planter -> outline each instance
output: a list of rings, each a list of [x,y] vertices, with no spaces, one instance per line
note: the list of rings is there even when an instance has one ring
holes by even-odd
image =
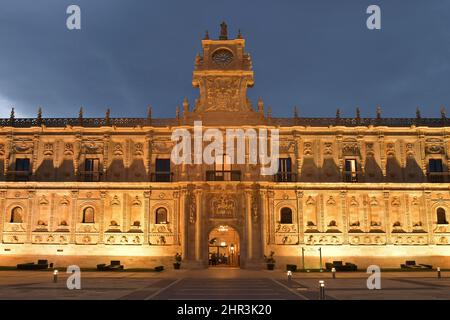
[[[177,270],[180,269],[181,264],[179,263],[175,263],[173,264],[174,268],[175,269]]]
[[[271,263],[267,263],[267,270],[274,270],[275,264]]]

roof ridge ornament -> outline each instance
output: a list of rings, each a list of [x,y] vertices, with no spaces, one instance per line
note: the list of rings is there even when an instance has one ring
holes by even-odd
[[[220,33],[219,40],[228,40],[228,33],[227,24],[224,22],[223,21],[220,25]]]

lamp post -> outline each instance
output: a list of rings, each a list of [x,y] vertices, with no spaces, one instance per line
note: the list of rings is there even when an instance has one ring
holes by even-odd
[[[336,270],[334,266],[331,270],[333,279],[336,279]]]
[[[56,283],[57,283],[58,279],[58,270],[54,270],[53,275],[53,282]]]
[[[325,300],[325,284],[323,280],[320,280],[319,283],[319,300]]]
[[[287,273],[288,286],[291,286],[292,275],[292,271],[290,270],[288,270]]]
[[[441,276],[441,271],[440,267],[437,267],[437,276],[440,280]]]
[[[302,252],[302,269],[305,270],[305,257],[304,253],[305,251],[304,247],[301,248]]]
[[[320,260],[320,272],[322,272],[322,248],[317,249],[319,250]]]

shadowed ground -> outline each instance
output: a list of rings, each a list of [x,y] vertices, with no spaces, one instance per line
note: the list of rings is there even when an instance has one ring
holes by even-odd
[[[367,290],[366,283],[368,275],[362,272],[352,273],[337,273],[337,279],[333,279],[329,273],[294,273],[292,281],[288,282],[285,271],[255,271],[235,269],[217,269],[203,270],[170,270],[159,273],[151,272],[81,272],[81,290],[67,290],[66,281],[69,275],[60,270],[57,283],[53,283],[53,273],[46,271],[0,271],[0,299],[124,299],[141,300],[158,299],[205,300],[248,299],[265,300],[270,299],[293,300],[309,300],[318,298],[318,280],[325,280],[327,299],[339,300],[358,299],[450,299],[450,273],[442,272],[442,278],[438,279],[435,272],[382,272],[381,290]]]

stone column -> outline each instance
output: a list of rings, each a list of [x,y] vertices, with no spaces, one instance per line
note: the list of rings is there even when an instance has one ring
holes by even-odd
[[[73,189],[71,193],[72,197],[72,203],[71,201],[72,206],[70,223],[70,243],[72,244],[76,242],[76,226],[79,221],[78,222],[77,215],[78,211],[77,209],[77,205],[78,191]]]
[[[186,190],[182,189],[179,193],[179,203],[177,215],[177,218],[179,222],[179,234],[182,258],[185,259],[186,257],[187,248],[186,245],[187,233],[185,209],[186,205],[186,194],[187,194]]]
[[[203,229],[202,225],[203,221],[202,217],[203,213],[201,210],[202,190],[195,190],[194,192],[196,204],[196,211],[195,232],[195,258],[199,263],[202,259],[202,235]]]
[[[109,148],[110,140],[111,140],[109,135],[105,134],[103,140],[103,155],[102,174],[101,181],[107,181],[107,171],[109,163]]]
[[[304,230],[303,203],[302,198],[303,200],[303,191],[296,190],[297,206],[297,218],[298,230],[299,244],[304,244]]]
[[[433,221],[434,221],[431,215],[431,209],[430,211],[431,201],[431,196],[432,196],[430,191],[424,191],[424,194],[421,201],[425,208],[426,222],[426,223],[428,230],[428,244],[433,244],[435,243],[434,238],[434,225]]]
[[[99,235],[98,242],[99,244],[103,244],[104,242],[104,237],[105,225],[104,227],[105,221],[105,212],[107,191],[100,191],[100,196],[101,200],[99,216]]]
[[[246,224],[246,229],[247,237],[246,235],[247,245],[247,259],[249,260],[253,259],[253,244],[252,223],[252,217],[251,213],[252,199],[252,194],[251,190],[245,190],[246,208],[246,220],[245,218]]]
[[[150,218],[152,214],[150,206],[150,201],[151,191],[144,191],[143,196],[144,194],[144,220],[143,227],[144,237],[143,244],[149,244],[149,234]]]
[[[6,200],[7,194],[6,190],[1,190],[0,193],[0,213],[2,213],[3,217],[4,218],[0,218],[0,242],[3,238],[3,233],[5,220],[8,215],[9,214],[5,211],[6,209]]]
[[[35,175],[37,167],[39,148],[39,135],[35,134],[33,137],[33,143],[32,160],[31,158],[32,165],[31,163],[32,169],[32,179],[34,180],[36,179]]]
[[[27,194],[28,198],[28,204],[27,223],[27,227],[26,238],[25,242],[27,243],[31,243],[33,226],[32,225],[33,217],[35,217],[37,213],[36,212],[36,208],[38,208],[38,204],[36,200],[36,192],[33,190],[29,190]]]
[[[343,226],[343,242],[344,244],[348,244],[348,240],[349,236],[348,232],[349,230],[349,221],[347,215],[347,191],[342,191],[340,192],[341,204],[341,211]]]
[[[274,202],[274,191],[270,190],[268,192],[268,208],[267,212],[268,220],[267,218],[268,233],[269,237],[268,238],[268,244],[271,244],[275,243],[275,236],[274,231],[275,219],[273,210]]]
[[[389,200],[390,196],[389,192],[385,192],[383,193],[384,203],[384,222],[386,229],[386,243],[388,244],[392,244],[391,233],[392,229],[389,212]]]

